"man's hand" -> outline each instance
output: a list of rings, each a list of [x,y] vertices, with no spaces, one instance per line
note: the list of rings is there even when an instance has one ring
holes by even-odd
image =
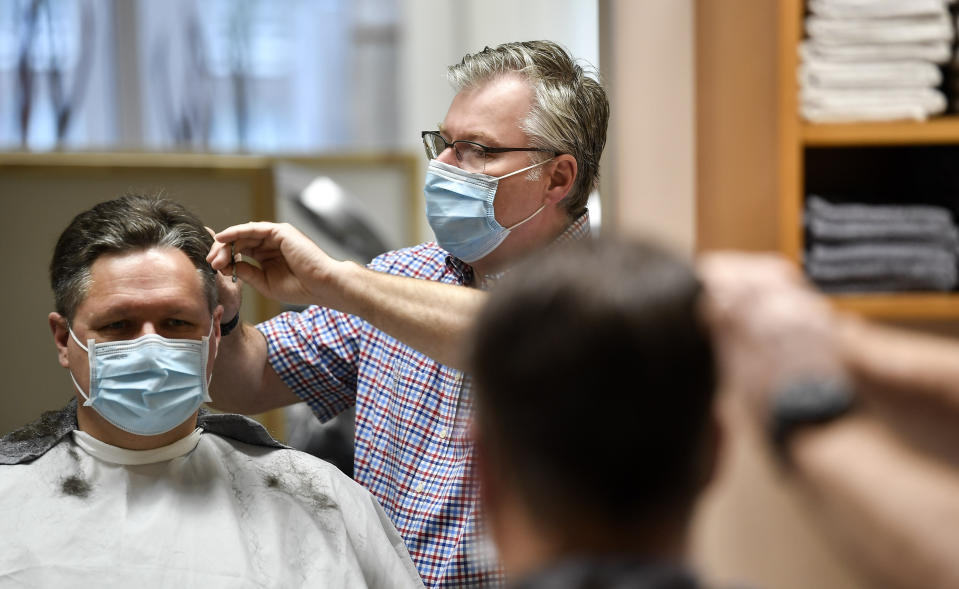
[[[259,265],[254,265],[244,261],[235,261],[236,276],[250,284],[266,297],[293,304],[316,304],[335,306],[329,299],[333,294],[330,287],[336,271],[343,263],[333,259],[293,226],[285,223],[251,222],[246,224],[229,227],[214,236],[217,241],[207,258],[213,268],[221,272],[221,278],[232,275],[230,243],[235,253],[254,260]]]
[[[779,256],[732,253],[712,253],[702,257],[698,265],[700,275],[706,286],[706,316],[715,337],[720,362],[727,387],[742,397],[760,424],[766,423],[770,395],[783,384],[807,378],[845,378],[838,342],[838,317],[826,299],[811,288],[792,264]]]

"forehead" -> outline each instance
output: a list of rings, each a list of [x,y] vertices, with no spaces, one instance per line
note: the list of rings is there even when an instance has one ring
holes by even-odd
[[[77,310],[77,315],[123,310],[132,312],[174,308],[206,311],[206,302],[203,280],[186,254],[176,248],[152,248],[129,252],[104,254],[96,259],[90,269],[90,284],[85,297]]]
[[[522,126],[532,106],[533,92],[528,82],[517,73],[498,76],[463,89],[454,98],[442,124],[442,130],[454,139],[465,139],[488,143],[492,146],[520,146],[527,140]]]

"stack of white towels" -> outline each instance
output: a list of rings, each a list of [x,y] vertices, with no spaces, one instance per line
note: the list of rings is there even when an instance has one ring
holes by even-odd
[[[942,83],[942,72],[939,65],[950,62],[955,29],[949,6],[953,0],[808,0],[807,5],[810,14],[804,23],[808,37],[800,46],[800,109],[804,119],[816,123],[866,121],[923,120],[946,109],[947,99],[938,88]]]
[[[873,205],[849,203],[832,203],[818,196],[812,195],[807,198],[805,216],[808,245],[804,261],[807,275],[826,292],[950,291],[957,288],[959,257],[959,232],[948,209],[929,205]]]

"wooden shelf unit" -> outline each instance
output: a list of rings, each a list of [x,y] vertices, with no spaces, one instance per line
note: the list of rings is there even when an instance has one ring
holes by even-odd
[[[900,320],[953,320],[959,317],[959,295],[944,293],[923,293],[917,294],[903,293],[894,294],[835,295],[831,298],[837,308],[858,313],[879,319]]]
[[[801,139],[805,147],[879,146],[912,145],[945,145],[959,143],[959,116],[953,115],[930,119],[923,122],[855,123],[845,124],[802,124],[801,129]]]
[[[832,124],[803,123],[798,114],[797,49],[802,36],[804,0],[731,0],[719,3],[708,0],[696,0],[697,165],[697,249],[777,250],[800,264],[804,244],[802,215],[806,194],[807,172],[805,158],[807,148],[852,148],[928,146],[959,146],[959,116],[943,116],[923,122],[899,122]],[[885,294],[832,297],[839,308],[882,319],[959,320],[959,293]]]

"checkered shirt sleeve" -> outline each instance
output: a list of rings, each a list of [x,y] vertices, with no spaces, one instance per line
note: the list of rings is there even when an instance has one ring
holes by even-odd
[[[476,498],[472,477],[472,449],[466,433],[470,406],[468,380],[459,372],[437,363],[358,318],[325,308],[311,307],[300,313],[285,313],[258,326],[268,341],[268,356],[273,368],[294,393],[307,402],[321,420],[328,419],[355,403],[357,407],[354,475],[381,503],[402,536],[427,587],[496,586],[501,580],[501,573],[493,560],[482,556],[476,526]],[[461,285],[463,279],[446,264],[448,253],[431,243],[384,254],[371,263],[371,268],[383,272]]]

